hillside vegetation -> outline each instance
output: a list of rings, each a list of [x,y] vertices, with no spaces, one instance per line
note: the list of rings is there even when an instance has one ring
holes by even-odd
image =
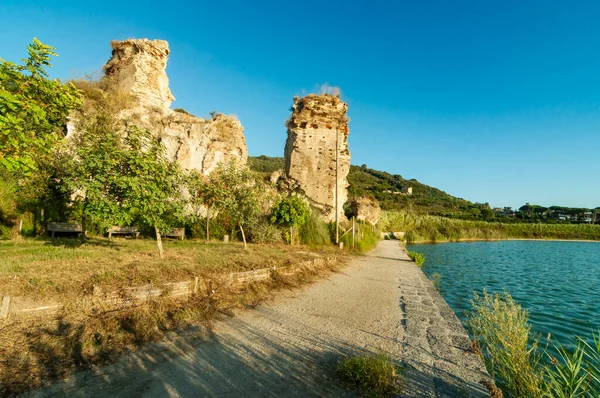
[[[410,243],[437,242],[443,242],[469,240],[537,239],[568,239],[600,240],[600,225],[578,224],[511,223],[453,219],[445,217],[418,214],[408,211],[383,211],[379,224],[381,230],[392,231],[406,231],[405,240]]]
[[[348,177],[349,185],[348,190],[349,196],[345,208],[348,215],[350,211],[350,205],[354,197],[364,196],[374,198],[378,201],[382,209],[389,211],[405,210],[415,214],[440,216],[465,220],[496,221],[504,223],[589,224],[597,224],[600,220],[600,206],[593,209],[556,206],[546,207],[527,203],[518,209],[508,207],[492,209],[488,203],[474,203],[464,199],[453,196],[441,190],[422,183],[414,179],[406,179],[398,174],[394,174],[369,168],[365,165],[359,166],[351,165]],[[262,156],[250,157],[248,163],[250,168],[264,177],[268,177],[274,171],[284,169],[285,165],[284,158]]]
[[[348,177],[349,186],[348,190],[349,196],[348,207],[354,197],[366,196],[377,199],[383,210],[397,210],[409,208],[418,213],[425,214],[432,214],[462,218],[471,218],[481,215],[481,211],[485,208],[489,208],[488,204],[476,204],[466,200],[452,196],[436,188],[421,183],[415,179],[408,180],[397,174],[392,174],[382,171],[371,169],[365,165],[359,166],[352,165]],[[285,167],[284,158],[280,157],[270,157],[262,155],[257,157],[249,157],[248,163],[250,168],[255,171],[266,175]],[[412,194],[408,196],[406,192],[408,188],[412,188]]]

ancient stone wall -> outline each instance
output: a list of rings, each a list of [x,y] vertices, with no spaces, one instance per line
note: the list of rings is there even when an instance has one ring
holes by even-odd
[[[112,41],[112,57],[105,66],[105,73],[111,87],[116,88],[113,92],[129,94],[134,102],[128,109],[122,109],[119,115],[124,124],[135,124],[148,129],[160,137],[170,159],[178,162],[183,169],[194,169],[208,175],[221,162],[226,162],[233,159],[244,165],[247,163],[247,148],[242,125],[235,117],[217,114],[208,119],[199,118],[186,113],[172,111],[169,107],[174,99],[169,87],[166,69],[169,52],[168,42],[161,40],[130,39],[123,41]]]
[[[325,94],[321,95],[309,95],[302,98],[295,98],[291,116],[287,124],[288,134],[285,150],[286,175],[287,179],[293,181],[306,195],[313,206],[320,210],[324,219],[331,221],[335,220],[336,198],[336,184],[338,191],[338,214],[340,218],[344,218],[343,205],[347,199],[347,191],[348,183],[346,178],[350,168],[350,154],[347,141],[349,132],[348,121],[346,114],[348,105],[336,96]],[[338,167],[336,179],[336,144],[338,152]]]

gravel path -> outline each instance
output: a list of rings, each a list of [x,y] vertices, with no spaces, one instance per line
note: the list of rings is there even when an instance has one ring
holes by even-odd
[[[404,397],[483,397],[488,395],[478,382],[487,376],[481,362],[470,350],[470,342],[459,321],[419,268],[409,260],[396,241],[383,241],[369,255],[357,258],[344,270],[303,290],[284,293],[274,301],[240,313],[235,317],[215,324],[211,331],[202,330],[202,338],[190,338],[188,334],[176,336],[170,341],[149,345],[107,367],[82,372],[67,380],[29,395],[33,397],[199,397],[203,396],[232,397],[356,397],[358,392],[346,389],[335,377],[335,367],[344,355],[385,352],[404,367]]]

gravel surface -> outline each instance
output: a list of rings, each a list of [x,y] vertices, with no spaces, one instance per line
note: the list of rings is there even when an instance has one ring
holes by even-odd
[[[469,340],[459,321],[422,272],[401,249],[397,241],[381,241],[376,250],[355,259],[342,271],[304,289],[280,294],[277,299],[214,325],[212,329],[183,333],[159,344],[152,344],[124,357],[113,365],[79,373],[69,379],[28,395],[32,397],[200,397],[205,396],[244,397],[359,397],[358,392],[347,388],[336,378],[336,365],[347,355],[385,353],[404,367],[402,381],[404,397],[483,397],[489,395],[478,381],[488,377],[479,358],[471,352]]]

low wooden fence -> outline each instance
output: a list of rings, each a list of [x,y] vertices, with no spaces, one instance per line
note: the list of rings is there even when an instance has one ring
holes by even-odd
[[[91,297],[85,297],[98,304],[111,305],[132,306],[157,297],[171,297],[184,298],[198,293],[210,294],[212,287],[218,281],[200,277],[196,277],[191,280],[180,282],[157,285],[146,285],[127,288],[116,291],[105,292],[98,286],[94,285]],[[259,269],[245,272],[239,272],[231,273],[224,278],[225,284],[238,284],[269,279],[277,275],[293,275],[305,269],[311,270],[319,268],[331,262],[336,262],[335,256],[325,258],[317,258],[294,265],[282,267],[275,267]],[[44,303],[34,302],[22,297],[3,296],[0,306],[0,319],[6,319],[10,316],[37,315],[49,315],[57,312],[65,306],[61,303]]]

